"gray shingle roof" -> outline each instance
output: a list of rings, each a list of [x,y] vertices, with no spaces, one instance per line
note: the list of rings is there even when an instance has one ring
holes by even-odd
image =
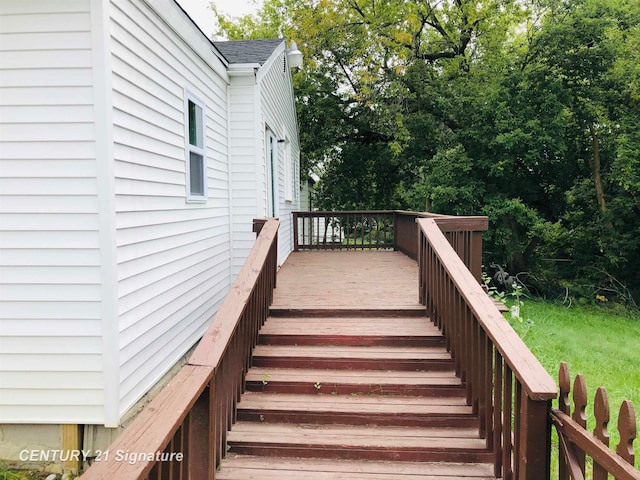
[[[284,39],[266,39],[262,40],[248,40],[226,41],[217,41],[213,42],[215,46],[230,64],[243,63],[256,63],[263,65],[270,57],[276,48],[284,42]]]

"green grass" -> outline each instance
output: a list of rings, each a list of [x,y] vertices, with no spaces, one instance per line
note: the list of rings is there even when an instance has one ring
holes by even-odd
[[[587,428],[592,432],[594,424],[593,402],[596,389],[601,386],[606,388],[610,406],[611,419],[609,424],[610,446],[615,449],[619,442],[617,419],[620,406],[623,400],[631,400],[634,404],[637,420],[640,420],[640,316],[637,312],[591,307],[569,307],[525,299],[521,314],[526,319],[531,319],[534,323],[523,339],[557,383],[559,365],[563,360],[569,367],[572,384],[577,374],[584,374],[588,391]],[[640,463],[640,456],[636,454],[636,468]],[[516,330],[522,330],[522,326],[516,325]],[[640,449],[636,440],[636,450]],[[640,421],[637,428],[640,434]]]
[[[40,472],[28,471],[22,470],[18,470],[7,467],[6,465],[0,464],[0,480],[41,480],[45,478],[48,474]]]

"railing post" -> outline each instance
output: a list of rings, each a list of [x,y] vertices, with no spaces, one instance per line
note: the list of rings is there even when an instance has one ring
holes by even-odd
[[[519,462],[518,480],[550,480],[551,423],[550,418],[551,401],[535,401],[530,399],[522,388],[520,418],[515,421],[520,422],[519,434],[520,432],[519,445],[520,458],[515,460]]]
[[[293,217],[293,249],[294,253],[299,251],[299,238],[298,215],[297,211],[292,213]]]
[[[255,234],[256,232],[256,236],[258,236],[263,227],[267,220],[266,218],[256,218],[254,219],[253,220],[253,227],[252,229]]]
[[[210,386],[208,386],[202,393],[194,405],[189,415],[188,426],[188,458],[183,461],[188,462],[189,474],[190,479],[206,478],[215,479],[215,470],[214,451],[212,447],[213,431],[212,421],[213,417],[211,409]]]
[[[483,242],[483,231],[471,231],[471,256],[469,268],[472,274],[478,283],[482,284],[482,264]]]
[[[416,228],[417,232],[417,260],[418,264],[419,284],[419,303],[426,306],[425,280],[425,276],[431,274],[431,272],[426,272],[427,266],[426,258],[424,257],[422,237],[422,232],[420,228]],[[417,223],[417,219],[415,219],[416,225]],[[427,315],[431,314],[427,311]]]

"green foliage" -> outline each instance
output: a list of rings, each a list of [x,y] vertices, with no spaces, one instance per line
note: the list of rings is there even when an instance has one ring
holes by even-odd
[[[452,214],[484,214],[490,217],[490,229],[485,238],[486,260],[507,266],[510,272],[525,272],[538,293],[549,296],[575,296],[599,303],[598,296],[632,305],[640,295],[640,278],[636,261],[640,246],[640,4],[635,0],[546,0],[542,2],[500,0],[420,2],[360,0],[266,0],[258,16],[235,19],[219,18],[220,32],[232,38],[285,37],[296,41],[305,55],[305,66],[294,75],[303,152],[303,171],[313,170],[321,177],[318,194],[319,206],[325,209],[404,208]]]
[[[525,317],[524,312],[525,303],[523,299],[525,298],[524,287],[516,280],[501,291],[492,283],[492,278],[483,271],[482,278],[485,289],[490,297],[502,303],[509,308],[509,312],[505,315],[507,319],[512,326],[517,326],[517,331],[523,339],[534,324],[531,318]]]

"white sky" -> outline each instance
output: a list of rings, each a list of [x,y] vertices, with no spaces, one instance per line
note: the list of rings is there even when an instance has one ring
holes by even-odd
[[[211,37],[214,27],[214,17],[213,13],[209,7],[210,3],[214,3],[220,12],[233,16],[241,16],[250,13],[255,13],[259,7],[255,3],[261,4],[261,0],[177,0],[182,7],[197,24],[204,33]]]

